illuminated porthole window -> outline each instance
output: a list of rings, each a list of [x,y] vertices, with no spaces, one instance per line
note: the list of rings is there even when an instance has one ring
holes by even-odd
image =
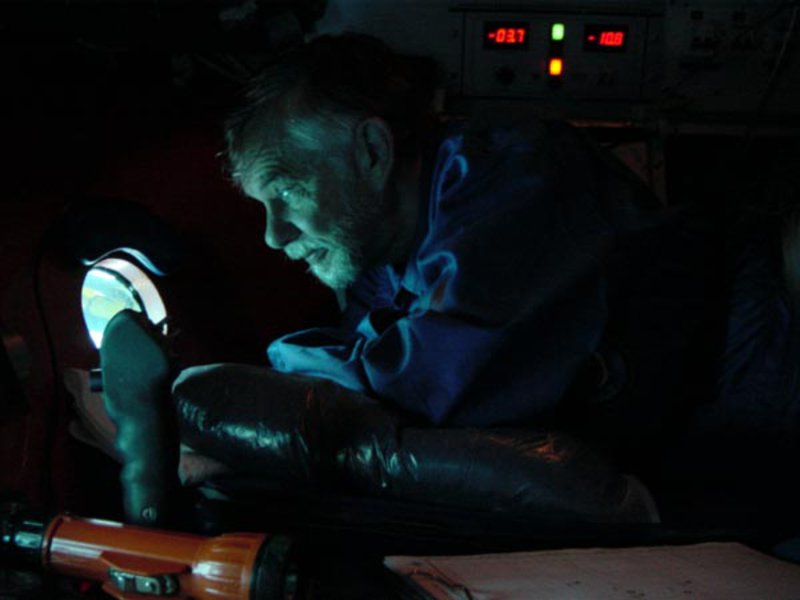
[[[161,323],[166,317],[166,309],[158,290],[146,273],[132,262],[119,258],[107,258],[95,263],[88,272],[83,282],[81,303],[84,320],[90,337],[97,348],[101,346],[103,333],[108,322],[119,312],[125,309],[131,309],[145,314],[152,323]]]

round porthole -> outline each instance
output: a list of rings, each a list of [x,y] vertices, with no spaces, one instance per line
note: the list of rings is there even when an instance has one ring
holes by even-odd
[[[103,333],[108,322],[119,312],[125,309],[131,309],[145,314],[152,323],[161,323],[166,317],[165,305],[155,285],[144,271],[130,261],[119,258],[108,258],[99,261],[90,268],[83,282],[81,302],[84,320],[90,337],[97,348],[101,347]]]

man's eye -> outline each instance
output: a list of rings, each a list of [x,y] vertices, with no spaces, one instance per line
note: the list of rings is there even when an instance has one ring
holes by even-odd
[[[279,196],[283,202],[284,202],[288,205],[292,205],[296,204],[301,199],[302,195],[298,189],[294,188],[285,188],[279,192]]]

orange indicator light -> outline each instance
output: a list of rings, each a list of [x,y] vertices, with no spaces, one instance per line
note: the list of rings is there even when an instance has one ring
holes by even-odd
[[[563,72],[563,60],[560,58],[551,58],[549,61],[549,67],[548,71],[550,76],[561,76]]]

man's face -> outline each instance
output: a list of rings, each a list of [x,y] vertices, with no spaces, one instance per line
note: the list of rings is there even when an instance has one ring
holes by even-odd
[[[276,173],[263,164],[243,178],[244,190],[247,195],[261,202],[266,207],[266,222],[265,241],[270,248],[282,250],[292,260],[306,260],[311,272],[326,285],[335,289],[341,289],[349,286],[371,261],[370,250],[377,232],[383,230],[380,198],[369,192],[359,179],[348,153],[347,144],[334,144],[330,147],[315,149],[303,148],[297,150],[303,173],[299,175]]]

